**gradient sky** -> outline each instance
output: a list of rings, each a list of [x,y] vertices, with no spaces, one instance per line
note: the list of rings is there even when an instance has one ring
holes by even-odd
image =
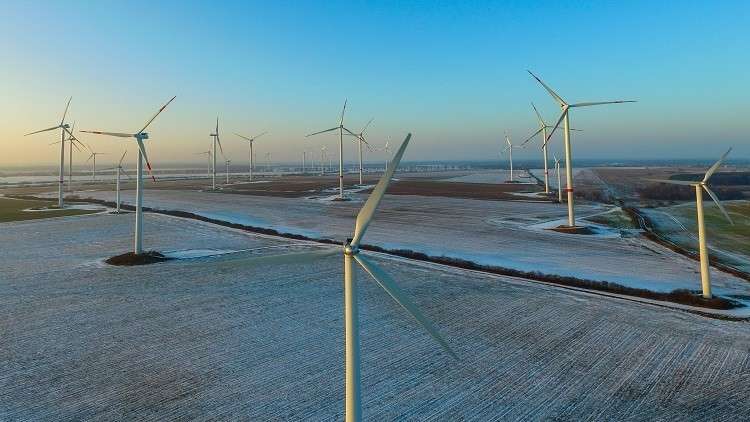
[[[3,24],[0,28],[0,111],[5,121],[0,147],[0,166],[55,163],[59,151],[47,144],[60,138],[57,132],[23,138],[24,133],[57,124],[68,96],[73,96],[70,115],[79,128],[134,132],[173,94],[178,98],[153,125],[148,147],[153,164],[197,160],[193,153],[207,149],[214,119],[220,115],[225,150],[235,162],[247,158],[247,146],[230,132],[252,133],[268,130],[270,134],[258,141],[258,157],[270,150],[273,160],[299,160],[303,146],[318,151],[323,143],[333,148],[337,141],[333,135],[305,141],[303,134],[335,126],[344,98],[349,98],[346,126],[356,130],[373,116],[370,141],[381,145],[388,135],[400,140],[409,130],[415,135],[406,160],[495,158],[505,129],[521,142],[537,125],[529,103],[534,100],[547,120],[554,120],[560,111],[548,95],[525,71],[531,68],[570,102],[636,98],[640,103],[574,110],[572,124],[586,131],[573,137],[574,158],[716,158],[727,146],[735,146],[734,158],[750,158],[749,82],[750,1],[692,2],[527,2],[453,2],[261,1],[257,2],[11,1],[3,4]],[[119,139],[82,134],[80,138],[102,152],[115,153],[133,145]],[[537,149],[516,152],[519,158],[537,158]],[[353,143],[346,145],[345,159],[355,159]],[[552,149],[562,149],[558,138]]]

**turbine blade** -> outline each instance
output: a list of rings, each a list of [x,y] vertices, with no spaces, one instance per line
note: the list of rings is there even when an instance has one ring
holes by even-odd
[[[295,252],[273,255],[267,255],[259,256],[255,255],[245,256],[240,258],[227,260],[220,263],[220,268],[228,268],[258,264],[271,264],[275,265],[288,264],[301,264],[311,262],[342,253],[338,249],[326,249],[324,250],[318,250],[299,252]],[[204,262],[199,265],[205,265]]]
[[[719,208],[726,218],[730,223],[730,224],[734,225],[734,223],[730,216],[721,203],[716,195],[707,185],[704,184],[702,185],[706,192],[708,193]]]
[[[88,163],[91,159],[92,158],[94,157],[94,153],[91,153],[85,162],[86,163]]]
[[[177,96],[173,96],[170,100],[159,109],[151,119],[147,121],[143,128],[136,133],[140,133],[144,131],[155,119],[176,97]]]
[[[694,186],[699,182],[685,181],[681,180],[661,179],[644,179],[646,180],[657,183],[661,183],[677,185],[690,186]]]
[[[337,130],[339,130],[339,127],[334,127],[336,128],[333,128],[317,132],[306,135],[306,137],[308,137],[320,134]]]
[[[371,118],[363,128],[360,133],[363,134],[372,122],[373,122],[374,118]]]
[[[244,136],[235,132],[234,133],[235,135],[242,138],[243,139],[244,139],[248,141],[252,141],[252,139]]]
[[[417,321],[442,348],[452,357],[458,361],[458,357],[445,340],[441,336],[438,331],[426,317],[422,314],[418,308],[404,293],[389,274],[378,267],[371,261],[360,254],[355,254],[354,258],[360,265],[392,298],[397,303],[415,318]]]
[[[269,132],[265,131],[253,137],[253,141],[254,140],[268,133]]]
[[[121,166],[122,164],[122,162],[125,157],[127,153],[127,149],[126,151],[124,151],[118,163],[118,166]]]
[[[25,134],[24,136],[28,136],[30,135],[39,133],[53,130],[58,129],[60,128],[59,124],[58,126],[52,127],[45,129],[40,130]]]
[[[555,125],[554,125],[552,130],[548,133],[547,137],[544,141],[542,148],[546,147],[547,144],[549,140],[555,132],[564,118],[568,111],[568,109],[565,109],[561,114]]]
[[[394,173],[399,164],[411,137],[411,132],[406,137],[399,149],[389,164],[387,172],[383,175],[357,216],[354,233],[351,245],[357,247],[362,239],[367,228],[370,223],[379,204],[382,199]]]
[[[540,133],[542,132],[544,128],[542,128],[544,127],[540,128],[520,144],[522,146],[529,142],[530,141]]]
[[[345,102],[341,113],[340,120],[340,126],[344,125],[343,124],[344,116],[347,104],[348,99],[345,99]]]
[[[533,73],[529,70],[527,70],[530,75],[539,82],[556,101],[562,106],[564,106],[568,104],[556,93],[547,85],[539,78]]]
[[[615,101],[593,102],[588,102],[578,103],[570,105],[570,107],[582,107],[600,105],[610,104],[631,103],[638,102],[634,100],[615,100]]]
[[[73,146],[74,147],[75,147],[78,152],[82,152],[82,151],[78,145],[74,142],[75,141],[71,139],[69,142],[71,142]]]
[[[146,163],[149,175],[151,176],[154,182],[156,182],[156,180],[153,174],[152,169],[150,162],[146,153],[145,147],[141,139],[137,138],[136,138],[138,145],[139,149],[141,152]]]
[[[91,131],[81,130],[78,132],[90,133],[94,134],[111,136],[118,137],[123,137],[127,138],[134,137],[134,135],[133,134],[121,133],[109,132],[95,131]]]
[[[359,135],[354,133],[350,130],[345,127],[343,127],[343,130],[347,132],[348,134],[349,135],[357,137],[359,137]]]
[[[535,106],[533,102],[531,102],[531,104],[537,116],[541,126],[546,126],[546,124]]]
[[[72,100],[72,96],[70,96],[68,101],[66,105],[66,107],[60,123],[60,127],[61,126],[64,124],[65,118],[67,114],[71,100]]]
[[[221,142],[220,143],[220,138],[217,131],[216,137],[217,143],[220,149],[220,154],[221,152],[222,157],[226,158],[226,157],[223,152],[223,148]]]
[[[709,182],[708,181],[713,174],[721,165],[723,161],[728,155],[731,152],[732,148],[729,148],[720,158],[717,162],[712,165],[707,171],[703,179],[703,183]]]

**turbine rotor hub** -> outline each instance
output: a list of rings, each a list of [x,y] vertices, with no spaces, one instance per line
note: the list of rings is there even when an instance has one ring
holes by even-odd
[[[354,246],[347,242],[344,246],[344,254],[346,255],[353,256],[359,253],[359,251],[358,247]]]

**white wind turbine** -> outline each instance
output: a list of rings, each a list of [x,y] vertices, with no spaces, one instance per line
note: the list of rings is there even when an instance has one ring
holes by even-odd
[[[266,162],[266,172],[269,173],[270,173],[271,169],[271,160],[270,158],[271,154],[270,152],[266,152],[265,154]]]
[[[211,177],[211,163],[212,153],[210,149],[208,150],[203,152],[195,153],[195,155],[207,155],[207,177]]]
[[[734,225],[733,221],[721,203],[716,195],[709,187],[708,183],[713,174],[720,166],[731,150],[731,148],[722,155],[720,159],[709,168],[701,181],[662,180],[656,179],[648,179],[655,182],[694,187],[696,195],[696,205],[699,241],[700,270],[703,298],[712,298],[709,268],[709,259],[706,240],[703,199],[703,190],[705,190],[709,195],[729,222]]]
[[[91,153],[86,162],[87,163],[93,159],[92,164],[92,181],[96,181],[96,157],[99,155],[106,155],[106,153],[104,153],[94,152],[90,147],[89,149]]]
[[[566,179],[566,188],[568,203],[568,226],[574,227],[575,225],[572,162],[572,156],[570,140],[570,125],[569,110],[573,108],[609,104],[615,104],[637,102],[633,100],[622,100],[595,102],[586,102],[571,104],[566,102],[539,78],[530,71],[528,71],[530,75],[540,83],[560,106],[562,111],[560,116],[550,133],[546,136],[545,143],[548,142],[551,136],[563,121],[565,153]]]
[[[227,159],[225,159],[226,171],[226,184],[229,184],[230,172],[230,168],[231,160]]]
[[[109,168],[104,170],[115,170],[116,190],[116,212],[118,215],[121,211],[121,206],[120,183],[120,178],[122,174],[129,179],[130,178],[124,170],[122,166],[123,159],[124,159],[127,152],[128,151],[124,151],[116,167]]]
[[[327,156],[326,152],[327,148],[324,144],[324,146],[321,146],[321,160],[320,164],[321,172],[321,176],[325,174],[325,161]]]
[[[563,201],[561,179],[560,160],[555,156],[557,155],[553,155],[555,168],[556,169],[557,179],[558,196],[558,200],[561,204]]]
[[[75,137],[74,133],[75,121],[68,132],[67,141],[69,145],[68,176],[68,191],[72,191],[73,179],[73,150],[74,146],[78,152],[83,152],[79,146],[89,149],[88,147]],[[62,141],[57,141],[50,144],[51,145],[60,144]]]
[[[216,173],[217,165],[216,161],[217,155],[217,143],[220,150],[222,157],[226,158],[223,152],[223,148],[220,142],[219,129],[219,119],[217,115],[215,131],[209,135],[213,138],[213,153],[212,158],[213,162],[212,171],[212,189],[216,191]]]
[[[324,133],[335,131],[339,131],[339,193],[339,199],[344,199],[343,182],[343,141],[344,131],[346,131],[349,135],[356,136],[353,132],[346,128],[343,124],[347,102],[346,99],[340,116],[340,121],[338,126],[333,128],[328,129],[316,132],[306,135],[308,137]]]
[[[523,148],[523,144],[519,146],[520,145],[515,145],[511,142],[510,135],[506,132],[505,136],[505,140],[506,146],[501,152],[501,154],[506,151],[509,153],[510,175],[510,181],[514,183],[513,160],[513,148]]]
[[[358,287],[355,279],[354,262],[356,261],[393,300],[416,319],[427,332],[452,358],[459,359],[438,331],[401,289],[392,277],[373,262],[359,249],[365,233],[388,186],[410,140],[412,134],[408,134],[391,162],[389,169],[381,178],[357,216],[353,237],[343,245],[344,265],[344,314],[345,336],[345,421],[361,421],[361,403],[360,368]],[[262,259],[266,263],[276,260],[300,262],[311,261],[341,253],[334,250],[294,253],[268,258],[252,258],[236,261],[236,264],[245,265],[250,261]]]
[[[66,132],[69,133],[69,125],[65,123],[65,119],[72,97],[70,97],[66,105],[64,113],[59,124],[53,127],[48,128],[29,133],[23,136],[28,136],[30,135],[57,129],[61,129],[60,154],[59,175],[58,198],[58,207],[62,209],[64,205],[63,196],[64,175],[65,147],[65,136]]]
[[[368,121],[367,123],[358,134],[354,135],[357,139],[358,145],[359,169],[359,185],[363,185],[363,144],[370,148],[370,145],[366,141],[364,135],[365,132],[374,119],[374,118]]]
[[[548,157],[547,129],[551,129],[554,128],[545,122],[533,103],[531,103],[539,122],[539,129],[527,138],[520,146],[523,146],[532,140],[537,135],[541,133],[542,135],[541,142],[542,140],[542,145],[541,150],[543,154],[544,172],[545,194],[549,194]],[[570,128],[571,131],[582,131],[578,129]]]
[[[256,139],[262,136],[268,132],[263,132],[257,135],[250,138],[246,137],[235,132],[235,135],[249,142],[249,165],[250,163],[249,172],[249,179],[251,182],[253,178],[254,164],[254,158],[253,145]]]
[[[391,150],[389,144],[391,139],[389,135],[381,151],[385,152],[386,160],[385,159],[384,171],[388,171],[388,167],[389,155]]]
[[[149,139],[149,134],[145,130],[156,118],[177,96],[174,96],[156,112],[156,114],[148,120],[141,130],[135,133],[124,133],[93,131],[82,131],[82,132],[126,138],[135,138],[139,149],[137,164],[136,197],[135,230],[134,243],[134,253],[137,255],[142,253],[142,235],[143,229],[142,225],[143,221],[142,207],[143,197],[143,163],[145,159],[148,171],[154,181],[157,181],[153,175],[151,166],[147,156],[143,140]]]

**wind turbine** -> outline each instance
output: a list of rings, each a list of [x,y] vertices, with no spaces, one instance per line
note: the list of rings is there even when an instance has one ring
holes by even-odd
[[[203,152],[195,153],[195,155],[207,155],[207,161],[208,159],[207,168],[207,177],[210,177],[211,173],[211,163],[212,153],[210,149],[208,150]]]
[[[136,195],[135,229],[134,244],[134,252],[137,256],[142,253],[142,235],[143,229],[142,224],[143,216],[142,212],[143,192],[143,161],[145,160],[148,171],[154,181],[157,181],[153,175],[151,166],[147,156],[143,140],[149,139],[149,134],[145,130],[156,118],[177,96],[174,96],[156,112],[156,114],[147,121],[143,128],[135,133],[124,133],[93,131],[82,131],[82,132],[126,138],[135,138],[139,149],[137,164]]]
[[[265,154],[266,162],[266,172],[269,173],[270,173],[271,169],[271,163],[270,158],[271,154],[270,152],[266,152]]]
[[[510,181],[514,183],[513,162],[513,157],[512,155],[514,147],[518,147],[523,148],[523,146],[515,145],[511,142],[510,136],[506,131],[505,137],[506,147],[500,153],[507,151],[509,153],[510,173]]]
[[[96,156],[99,155],[106,155],[106,153],[102,153],[96,152],[90,149],[91,153],[86,162],[87,163],[93,159],[92,164],[92,181],[95,181],[96,173]]]
[[[705,190],[709,195],[729,222],[734,225],[733,221],[721,203],[716,195],[709,187],[708,183],[713,174],[720,166],[731,150],[731,148],[722,155],[720,159],[709,168],[701,181],[695,182],[691,181],[648,179],[655,182],[694,187],[696,195],[696,205],[699,241],[699,246],[700,266],[702,290],[703,297],[708,299],[712,297],[709,268],[709,259],[706,240],[703,199],[703,190]]]
[[[393,300],[416,319],[427,332],[451,357],[458,359],[457,356],[430,321],[423,315],[419,309],[404,293],[392,277],[373,262],[359,248],[366,231],[369,226],[411,138],[409,133],[395,155],[387,171],[383,175],[357,216],[353,236],[343,245],[344,265],[344,314],[345,336],[345,421],[361,421],[360,355],[359,341],[358,300],[357,284],[355,280],[354,262],[356,261]],[[281,260],[294,259],[298,262],[312,261],[341,253],[336,250],[329,250],[283,255],[274,258]],[[256,258],[237,261],[243,265]]]
[[[339,141],[339,199],[344,199],[343,184],[343,139],[344,131],[346,131],[349,135],[356,136],[353,132],[346,128],[343,124],[347,101],[346,99],[340,116],[340,121],[338,126],[333,128],[324,130],[306,135],[308,137],[316,135],[333,131],[339,131],[340,138]]]
[[[554,159],[554,163],[557,175],[558,195],[558,200],[561,204],[563,201],[562,190],[561,181],[560,160],[555,156],[557,155],[553,155]]]
[[[219,129],[219,119],[217,115],[215,131],[209,135],[213,138],[213,154],[212,158],[213,162],[212,170],[213,168],[212,177],[212,189],[216,191],[216,161],[217,153],[216,148],[218,144],[222,157],[226,158],[223,152],[223,148],[220,142]]]
[[[383,148],[381,150],[385,152],[386,157],[384,169],[386,169],[383,171],[388,171],[388,162],[390,150],[390,148],[389,144],[391,139],[389,135],[388,137]]]
[[[73,133],[75,125],[75,121],[68,132],[67,141],[69,145],[68,176],[68,191],[72,191],[73,175],[73,148],[82,153],[82,151],[79,145],[87,149],[89,149],[88,147],[75,137]],[[61,141],[57,141],[50,144],[50,145],[59,144],[61,143]]]
[[[544,172],[545,194],[549,194],[548,160],[547,141],[547,129],[551,129],[552,127],[546,123],[532,102],[531,104],[538,119],[540,128],[527,138],[521,145],[522,147],[537,135],[541,133],[542,135],[542,145],[541,149],[543,154]],[[582,131],[578,129],[570,128],[570,131]]]
[[[545,140],[545,145],[564,119],[564,136],[565,154],[566,176],[566,188],[568,203],[568,226],[575,227],[574,199],[573,190],[572,155],[570,141],[570,125],[569,110],[573,108],[609,104],[615,104],[637,102],[633,100],[622,100],[595,102],[586,102],[569,104],[565,101],[540,79],[530,71],[528,71],[530,75],[540,83],[560,106],[562,111],[560,116],[552,130],[547,136]]]
[[[321,160],[320,164],[321,172],[321,176],[325,174],[325,168],[326,152],[327,148],[325,145],[321,146]]]
[[[249,142],[249,161],[250,165],[249,174],[249,180],[252,181],[253,177],[254,164],[254,160],[253,145],[256,139],[262,136],[268,132],[263,132],[253,137],[249,138],[239,134],[235,132],[235,136],[236,135],[245,140]]]
[[[229,184],[230,170],[230,166],[231,160],[227,159],[225,159],[226,171],[226,184]]]
[[[369,120],[359,133],[354,135],[349,135],[357,137],[358,144],[359,168],[359,185],[363,185],[363,143],[370,149],[370,145],[365,141],[364,133],[375,118]]]
[[[123,160],[127,152],[126,150],[122,155],[118,163],[118,165],[112,168],[104,169],[107,170],[114,170],[116,177],[116,212],[118,215],[121,211],[120,180],[120,176],[123,175],[130,179],[130,177],[124,171],[122,165]]]
[[[58,201],[58,208],[64,208],[63,193],[64,177],[65,139],[66,132],[70,133],[68,130],[70,126],[64,122],[72,97],[70,97],[66,105],[64,113],[59,124],[53,127],[48,128],[29,133],[24,136],[40,133],[57,129],[61,129],[61,142],[59,172]]]

